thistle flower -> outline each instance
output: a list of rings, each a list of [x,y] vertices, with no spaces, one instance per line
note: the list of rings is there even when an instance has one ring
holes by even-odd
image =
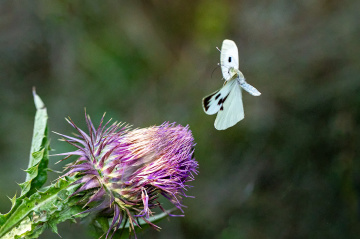
[[[185,191],[189,187],[186,183],[194,179],[193,175],[197,173],[198,164],[194,158],[194,140],[188,126],[184,127],[173,123],[164,123],[159,126],[132,130],[127,126],[117,122],[110,124],[110,119],[105,125],[102,118],[99,127],[95,128],[88,115],[85,116],[89,134],[87,134],[75,125],[70,118],[66,120],[79,132],[75,137],[58,134],[65,138],[64,140],[78,149],[74,151],[57,155],[66,155],[65,159],[71,156],[78,156],[78,160],[66,166],[69,171],[63,176],[78,174],[80,178],[73,184],[82,184],[71,196],[85,194],[83,199],[88,209],[83,212],[101,212],[112,216],[112,222],[106,235],[106,239],[110,232],[118,230],[123,220],[128,220],[130,225],[129,230],[134,230],[135,225],[139,226],[135,218],[141,218],[156,229],[161,229],[148,220],[153,213],[154,207],[165,211],[158,201],[160,195],[164,196],[177,208],[183,212],[182,198],[186,196]],[[95,203],[96,207],[89,207]]]

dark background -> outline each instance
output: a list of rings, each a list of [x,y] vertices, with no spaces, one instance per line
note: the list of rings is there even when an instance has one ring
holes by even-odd
[[[360,1],[352,0],[339,1],[331,0],[219,1],[203,0],[181,1],[44,1],[0,1],[0,161],[0,211],[4,213],[10,209],[9,197],[21,191],[16,184],[24,181],[30,147],[35,110],[31,90],[34,85],[48,108],[50,130],[70,135],[73,130],[63,119],[69,115],[80,127],[85,128],[84,107],[97,125],[103,113],[107,111],[107,118],[128,122],[136,127],[158,125],[166,121],[189,124],[197,143],[196,152],[200,172],[187,194],[196,196],[184,200],[186,217],[163,220],[159,225],[164,229],[159,233],[150,229],[139,234],[140,238],[359,238],[359,208],[360,178],[359,170],[360,70]],[[233,39],[239,48],[240,68],[249,82],[263,94],[258,98],[243,92],[245,119],[227,131],[216,131],[213,125],[215,118],[204,113],[200,102],[203,97],[221,87],[221,71],[217,66],[219,54],[215,47],[220,47],[224,39]],[[85,225],[64,223],[58,228],[62,238],[90,238]],[[58,136],[51,133],[51,145],[55,154],[73,149],[58,140]],[[60,158],[51,158],[50,167],[59,171],[64,164],[53,165]],[[48,231],[39,238],[60,238],[55,234]],[[58,176],[52,172],[50,180]]]

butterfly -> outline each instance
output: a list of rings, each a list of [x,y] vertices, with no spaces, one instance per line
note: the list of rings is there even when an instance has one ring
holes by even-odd
[[[241,88],[242,88],[254,96],[258,96],[262,94],[257,89],[246,82],[243,73],[239,70],[238,49],[234,41],[225,39],[222,44],[220,56],[220,64],[223,77],[225,81],[222,88],[203,98],[202,102],[205,113],[209,115],[217,114],[217,116],[214,125],[217,130],[224,130],[235,125],[238,122],[244,118],[244,113]]]

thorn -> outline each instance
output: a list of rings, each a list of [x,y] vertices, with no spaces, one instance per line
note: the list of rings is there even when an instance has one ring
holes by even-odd
[[[61,173],[63,172],[55,170],[48,168],[45,170],[52,172],[57,173]]]

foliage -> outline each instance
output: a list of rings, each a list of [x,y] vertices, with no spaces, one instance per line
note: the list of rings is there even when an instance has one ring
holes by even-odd
[[[11,199],[12,205],[11,209],[6,215],[0,214],[0,237],[3,239],[26,239],[37,238],[45,229],[50,228],[54,233],[58,234],[57,224],[69,220],[76,222],[74,218],[80,218],[85,217],[89,213],[83,213],[84,209],[79,205],[80,196],[70,196],[82,185],[75,182],[79,179],[75,176],[71,177],[66,176],[60,178],[54,183],[46,187],[42,187],[46,181],[47,177],[47,168],[49,157],[49,143],[47,135],[47,120],[48,118],[45,106],[41,99],[34,90],[33,94],[36,108],[37,110],[35,118],[34,130],[29,163],[29,167],[25,170],[27,174],[26,181],[20,185],[21,189],[21,195],[17,199],[16,195]],[[93,218],[94,225],[100,225],[100,229],[109,230],[109,217]],[[157,221],[167,216],[169,212],[165,212],[156,216],[150,217],[148,221],[152,222]],[[129,228],[129,224],[125,220],[119,228]],[[143,225],[147,222],[140,220],[138,225]],[[100,237],[106,231],[101,231]],[[99,229],[95,232],[99,233]]]
[[[141,127],[160,124],[165,120],[191,126],[198,143],[195,155],[201,165],[201,174],[193,185],[200,190],[191,191],[197,200],[186,200],[186,216],[180,220],[171,220],[160,233],[150,230],[146,238],[170,238],[175,231],[178,239],[239,238],[359,238],[360,152],[360,80],[359,16],[360,0],[332,1],[260,1],[244,0],[214,1],[210,0],[176,1],[104,1],[22,1],[5,1],[1,4],[0,71],[0,132],[0,182],[0,211],[5,212],[10,206],[6,195],[13,196],[17,189],[15,182],[23,182],[22,168],[26,167],[33,121],[33,106],[28,90],[35,85],[46,96],[51,130],[72,133],[62,120],[70,114],[75,122],[82,122],[84,106],[97,122],[104,112],[110,117]],[[237,125],[223,132],[216,131],[213,127],[215,117],[204,114],[201,104],[202,97],[222,86],[219,64],[219,53],[216,49],[225,38],[235,41],[239,49],[239,67],[249,83],[257,87],[263,96],[257,98],[243,94],[245,119]],[[67,239],[90,238],[83,227],[69,226],[60,234]],[[52,140],[51,146],[61,152],[68,150],[63,143]],[[57,235],[44,233],[47,239],[58,239]],[[51,167],[59,171],[64,165],[60,163]]]

